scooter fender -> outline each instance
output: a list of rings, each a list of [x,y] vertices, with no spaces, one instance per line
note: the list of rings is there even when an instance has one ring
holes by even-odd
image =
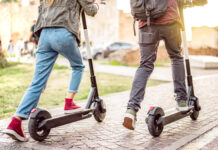
[[[31,119],[35,119],[41,117],[42,116],[46,118],[50,118],[51,117],[50,113],[46,110],[38,108],[36,108],[32,110],[31,113],[30,117]]]
[[[160,107],[155,107],[151,106],[147,114],[150,115],[154,116],[159,115],[164,116],[165,114],[162,108]]]

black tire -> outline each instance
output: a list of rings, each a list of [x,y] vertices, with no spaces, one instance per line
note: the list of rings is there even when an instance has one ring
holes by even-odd
[[[103,121],[106,115],[106,106],[103,100],[99,101],[101,102],[95,102],[95,104],[94,104],[96,108],[93,113],[94,117],[96,121],[101,122]]]
[[[97,53],[94,58],[96,60],[100,60],[104,58],[102,53]]]
[[[160,115],[156,115],[156,116],[149,115],[147,119],[147,123],[149,132],[153,137],[157,137],[162,133],[163,129],[163,124],[162,123],[158,125],[157,124],[157,119],[158,121],[159,117],[162,117]]]
[[[192,114],[191,113],[190,117],[192,120],[197,120],[197,119],[199,115],[199,111],[194,110]]]
[[[35,140],[38,141],[43,141],[49,134],[50,133],[50,129],[40,129],[39,131],[38,127],[39,123],[40,123],[44,120],[50,118],[51,118],[51,117],[50,113],[44,110],[42,111],[40,111],[35,118],[31,118],[29,121],[28,127],[30,136]]]

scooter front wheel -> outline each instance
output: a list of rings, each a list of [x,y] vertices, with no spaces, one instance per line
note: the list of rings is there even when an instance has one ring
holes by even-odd
[[[35,117],[36,118],[30,118],[28,126],[30,136],[35,140],[38,141],[42,141],[49,135],[50,131],[50,129],[44,129],[46,128],[40,129],[38,127],[39,125],[43,120],[51,118],[51,116],[49,112],[45,110],[41,110],[43,111],[39,111]]]
[[[190,116],[191,119],[193,120],[197,120],[197,119],[199,115],[199,111],[198,111],[194,109],[191,115]]]
[[[156,116],[150,115],[146,118],[146,122],[148,127],[149,132],[153,137],[157,137],[162,133],[163,129],[163,125],[162,123],[158,124],[157,123],[158,119],[162,116],[158,115],[154,115]]]
[[[106,115],[106,105],[103,100],[99,100],[101,101],[98,101],[94,103],[95,109],[93,113],[94,117],[96,121],[101,122],[103,121]]]

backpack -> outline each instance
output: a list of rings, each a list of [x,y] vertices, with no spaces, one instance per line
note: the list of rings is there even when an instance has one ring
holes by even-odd
[[[134,25],[133,23],[134,29],[134,35],[136,35],[135,28],[135,21],[142,20],[143,20],[147,21],[147,25],[150,26],[150,21],[153,20],[154,20],[164,15],[167,9],[168,5],[168,0],[130,0],[131,12],[131,13],[134,18]]]
[[[134,18],[142,20],[147,20],[149,16],[150,18],[151,19],[156,19],[160,17],[166,12],[168,5],[168,0],[130,0],[131,12]]]

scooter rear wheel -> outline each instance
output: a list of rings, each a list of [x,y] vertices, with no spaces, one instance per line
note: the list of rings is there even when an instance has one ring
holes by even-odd
[[[93,113],[94,117],[96,121],[101,122],[103,121],[106,115],[106,106],[103,100],[98,101],[100,102],[95,102],[94,106],[96,107],[96,108]]]
[[[43,120],[51,118],[51,117],[50,113],[44,110],[42,111],[40,111],[35,118],[30,118],[28,126],[30,136],[35,140],[38,141],[42,141],[49,135],[50,131],[50,129],[39,129],[38,127],[39,125]]]
[[[154,115],[149,115],[146,122],[147,122],[149,132],[153,137],[157,137],[162,133],[163,129],[163,127],[164,127],[162,123],[161,122],[158,126],[157,122],[158,120],[161,116],[160,115],[152,116]]]

